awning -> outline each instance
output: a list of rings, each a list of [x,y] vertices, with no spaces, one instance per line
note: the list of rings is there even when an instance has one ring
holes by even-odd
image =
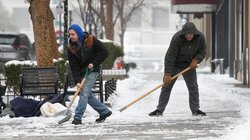
[[[216,8],[217,0],[172,0],[172,4],[171,6],[172,12],[177,13],[206,13],[215,12],[216,10]]]

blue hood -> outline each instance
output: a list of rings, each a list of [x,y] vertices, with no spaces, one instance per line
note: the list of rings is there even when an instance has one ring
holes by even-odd
[[[72,24],[69,28],[69,30],[73,30],[77,33],[80,43],[81,45],[84,39],[85,34],[84,33],[83,29],[78,25],[76,24]]]

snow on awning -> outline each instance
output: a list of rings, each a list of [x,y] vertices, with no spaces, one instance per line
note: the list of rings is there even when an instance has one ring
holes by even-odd
[[[171,8],[174,13],[205,13],[215,12],[216,10],[216,6],[217,0],[172,0],[171,4],[172,4]]]

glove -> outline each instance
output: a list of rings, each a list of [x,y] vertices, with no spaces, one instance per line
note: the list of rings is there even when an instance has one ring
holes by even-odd
[[[198,60],[194,59],[192,59],[192,61],[190,65],[190,69],[193,70],[194,70],[198,67],[197,63],[198,65]]]
[[[167,86],[168,85],[172,82],[171,77],[172,79],[171,73],[165,73],[164,77],[163,78],[163,84],[164,82],[163,86]]]

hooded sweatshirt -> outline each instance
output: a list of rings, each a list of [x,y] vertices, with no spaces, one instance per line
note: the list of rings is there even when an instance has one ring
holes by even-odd
[[[165,56],[165,70],[164,68],[165,73],[172,73],[173,68],[175,67],[179,68],[183,68],[183,69],[188,67],[192,61],[192,59],[197,59],[199,64],[205,57],[206,53],[206,49],[205,38],[203,34],[204,33],[199,32],[193,23],[192,22],[188,22],[183,26],[182,30],[181,30],[174,34],[170,43],[170,45]],[[191,41],[187,41],[184,34],[188,34],[191,33],[195,35]]]

